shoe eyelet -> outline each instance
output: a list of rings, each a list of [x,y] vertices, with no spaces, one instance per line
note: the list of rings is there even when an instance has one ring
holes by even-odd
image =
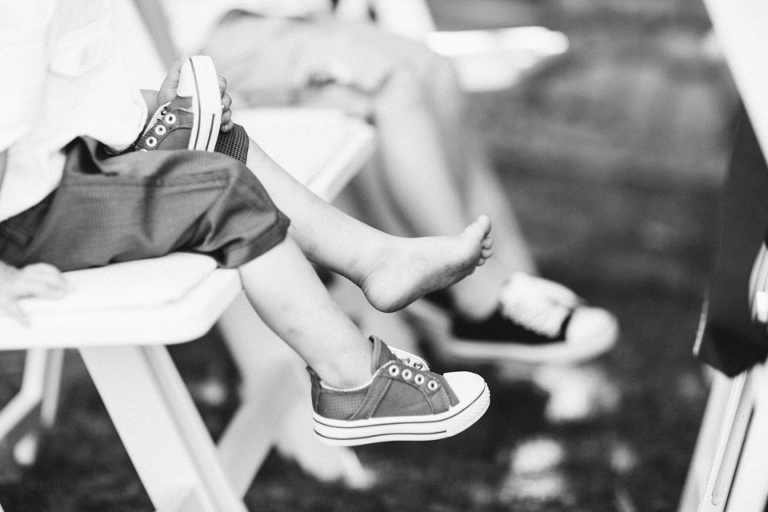
[[[155,133],[159,136],[161,136],[165,135],[167,130],[166,130],[165,126],[161,125],[157,125],[154,129]]]
[[[166,115],[165,116],[165,122],[168,124],[173,124],[175,123],[177,119],[175,114],[170,113]]]
[[[146,139],[146,145],[150,147],[151,148],[155,147],[157,144],[157,140],[155,137],[151,136]]]
[[[423,374],[417,374],[414,378],[414,382],[418,385],[422,385],[425,381],[426,380]]]
[[[411,379],[413,375],[413,373],[412,371],[408,369],[404,369],[402,372],[402,378],[407,381]]]
[[[427,388],[431,391],[436,391],[439,387],[439,385],[437,381],[435,380],[430,380],[427,385]]]
[[[143,148],[139,149],[139,152],[147,152],[147,150],[148,149]]]
[[[400,371],[398,367],[394,365],[393,365],[389,367],[388,371],[391,376],[396,377],[399,375]]]

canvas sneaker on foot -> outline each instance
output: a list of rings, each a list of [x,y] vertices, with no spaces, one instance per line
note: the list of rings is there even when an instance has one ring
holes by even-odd
[[[144,132],[135,145],[135,150],[140,151],[179,149],[213,151],[216,145],[221,123],[222,106],[217,73],[210,57],[204,56],[193,56],[185,60],[182,66],[176,98],[157,109]]]
[[[619,333],[618,323],[615,317],[605,309],[589,306],[569,289],[552,281],[522,273],[515,273],[501,290],[498,307],[490,317],[480,321],[466,319],[452,311],[451,299],[443,291],[433,295],[429,301],[421,300],[411,305],[407,310],[415,320],[422,333],[435,349],[448,358],[482,363],[511,362],[530,364],[575,364],[595,358],[609,351],[616,343]]]
[[[490,393],[484,380],[478,375],[467,372],[454,372],[441,375],[431,372],[422,359],[401,350],[391,349],[379,339],[372,336],[373,350],[372,366],[373,378],[366,386],[353,389],[335,389],[324,384],[312,369],[308,368],[311,377],[314,429],[318,438],[326,444],[351,446],[390,441],[420,441],[440,439],[458,434],[476,422],[487,410],[490,400]]]

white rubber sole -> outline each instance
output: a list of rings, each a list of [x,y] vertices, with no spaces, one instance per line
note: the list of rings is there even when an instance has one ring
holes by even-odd
[[[316,437],[324,444],[342,446],[352,446],[391,441],[424,441],[441,439],[453,436],[465,430],[477,421],[487,411],[490,401],[490,392],[485,382],[479,376],[466,372],[446,373],[444,376],[459,397],[460,403],[444,413],[433,415],[377,418],[349,421],[329,419],[314,413],[313,420]],[[473,380],[470,386],[457,386],[457,380]]]
[[[206,56],[194,56],[189,58],[183,63],[177,94],[180,96],[192,98],[192,110],[194,118],[188,149],[206,151],[214,151],[218,137],[221,123],[221,110],[222,106],[217,74],[212,60]]]
[[[580,342],[564,342],[541,345],[530,345],[513,343],[487,342],[455,338],[451,331],[451,321],[449,315],[440,308],[420,299],[405,310],[414,320],[418,330],[443,358],[476,363],[489,363],[512,362],[532,365],[549,364],[577,364],[594,359],[610,351],[615,345],[619,335],[618,323],[612,323],[606,329],[595,332]]]

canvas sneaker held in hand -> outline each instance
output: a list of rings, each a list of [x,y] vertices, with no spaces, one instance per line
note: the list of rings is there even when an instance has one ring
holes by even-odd
[[[420,441],[440,439],[458,434],[476,422],[487,410],[490,400],[490,392],[484,380],[478,375],[468,372],[454,372],[440,375],[430,371],[422,359],[401,350],[391,349],[379,339],[372,336],[373,349],[372,366],[373,378],[367,385],[353,389],[335,389],[324,384],[312,369],[308,368],[311,377],[314,429],[319,440],[327,444],[351,446],[390,441]]]
[[[218,137],[221,124],[222,105],[217,74],[211,57],[203,56],[193,56],[185,60],[181,69],[177,95],[172,101],[159,107],[153,116],[144,132],[134,146],[137,151],[190,149],[188,150],[214,151]]]

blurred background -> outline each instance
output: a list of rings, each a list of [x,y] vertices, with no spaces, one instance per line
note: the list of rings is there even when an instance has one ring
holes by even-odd
[[[471,95],[471,103],[544,275],[572,287],[591,302],[612,310],[619,318],[623,333],[615,351],[579,369],[536,372],[535,378],[522,378],[517,368],[471,368],[489,379],[493,398],[488,414],[474,427],[457,438],[423,444],[391,443],[356,450],[366,467],[375,472],[378,482],[370,489],[348,489],[338,484],[318,482],[289,461],[273,453],[245,498],[249,509],[263,511],[614,511],[675,511],[706,399],[707,383],[701,366],[691,354],[717,233],[719,187],[729,152],[729,140],[738,99],[711,32],[707,13],[699,0],[434,0],[430,1],[439,28],[460,29],[540,24],[568,35],[569,52],[537,68],[512,89]],[[152,508],[97,395],[73,353],[60,419],[43,441],[39,461],[30,468],[5,468],[0,478],[0,498],[14,511],[144,511]],[[220,434],[236,404],[234,366],[213,335],[172,349],[214,436]],[[6,402],[19,386],[21,353],[0,357],[0,403]]]

